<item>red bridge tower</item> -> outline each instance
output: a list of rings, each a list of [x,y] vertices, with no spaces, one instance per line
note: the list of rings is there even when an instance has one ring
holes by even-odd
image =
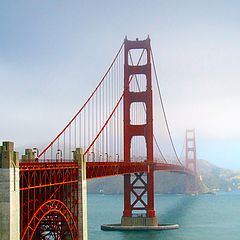
[[[147,158],[145,161],[148,163],[148,171],[145,175],[144,173],[128,174],[124,175],[124,208],[122,220],[122,225],[126,225],[135,226],[133,225],[151,226],[158,225],[158,221],[155,213],[154,204],[154,175],[153,166],[154,162],[153,151],[153,120],[152,97],[152,87],[151,64],[151,53],[150,38],[145,39],[147,40],[139,41],[140,40],[132,41],[125,39],[125,52],[124,75],[124,162],[131,162],[131,142],[134,136],[141,136],[145,137]],[[146,124],[136,125],[131,124],[130,113],[131,105],[136,102],[145,104],[146,114]],[[129,64],[129,51],[139,49],[146,52],[146,64],[142,65],[138,64],[134,65]],[[136,77],[141,74],[146,76],[146,91],[134,92],[130,91],[130,82],[133,77]]]
[[[186,176],[186,193],[196,193],[197,191],[197,178],[196,159],[196,147],[195,134],[195,130],[193,129],[189,130],[186,130],[186,137],[185,148],[186,164],[186,168],[192,170],[195,174],[195,176],[187,175]]]

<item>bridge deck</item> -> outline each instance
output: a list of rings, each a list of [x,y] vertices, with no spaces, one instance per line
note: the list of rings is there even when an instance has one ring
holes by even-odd
[[[152,167],[154,171],[175,172],[181,173],[183,174],[194,175],[194,172],[181,165],[170,164],[162,163],[147,164],[146,162],[128,162],[130,163],[122,162],[87,162],[87,179],[101,178],[106,177],[114,176],[140,172],[149,172]],[[65,169],[71,170],[79,168],[77,162],[70,161],[68,162],[20,162],[20,174],[38,172],[52,171],[67,170]]]

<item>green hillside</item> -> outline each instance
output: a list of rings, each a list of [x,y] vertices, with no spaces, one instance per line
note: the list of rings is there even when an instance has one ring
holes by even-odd
[[[240,189],[240,171],[234,171],[218,167],[210,163],[205,160],[198,160],[197,164],[198,168],[199,177],[198,178],[198,186],[200,192],[214,191],[218,191],[220,190],[225,191],[236,190]],[[185,178],[186,178],[184,174],[173,173],[161,172],[155,172],[155,193],[184,193],[185,189]],[[100,179],[90,180],[88,182],[88,193],[118,194],[123,192],[123,176],[119,176],[117,177],[113,177]]]

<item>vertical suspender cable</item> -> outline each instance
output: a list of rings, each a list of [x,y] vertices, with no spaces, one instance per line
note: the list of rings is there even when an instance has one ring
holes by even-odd
[[[162,109],[166,125],[167,129],[171,144],[178,162],[179,162],[181,166],[182,164],[180,160],[176,151],[176,149],[174,145],[170,130],[169,125],[167,119],[166,113],[163,101],[161,93],[160,88],[158,77],[155,64],[152,49],[151,51],[151,56],[154,70],[155,78],[157,86],[158,92],[159,94],[160,102]]]

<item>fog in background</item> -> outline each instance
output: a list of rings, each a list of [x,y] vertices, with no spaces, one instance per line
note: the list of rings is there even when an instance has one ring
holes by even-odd
[[[240,2],[236,0],[223,1],[219,0],[145,1],[138,0],[126,1],[76,1],[57,0],[29,1],[14,1],[2,0],[0,4],[0,129],[0,141],[9,140],[16,142],[18,148],[25,147],[44,146],[51,141],[70,119],[84,102],[98,83],[111,62],[126,35],[131,39],[145,39],[149,33],[151,40],[163,96],[171,130],[178,152],[181,151],[186,128],[195,128],[197,140],[197,156],[220,166],[240,169],[240,97],[239,93],[240,85],[239,79],[240,73]]]

